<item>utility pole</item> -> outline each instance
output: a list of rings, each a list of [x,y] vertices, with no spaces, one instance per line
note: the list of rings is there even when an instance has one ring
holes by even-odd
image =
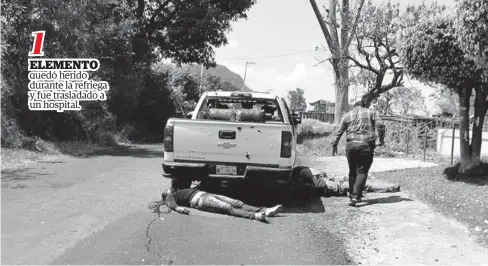
[[[245,83],[247,72],[247,67],[248,65],[252,65],[257,64],[256,62],[248,61],[246,61],[245,70],[243,81],[243,85],[242,86],[241,91],[244,91]]]

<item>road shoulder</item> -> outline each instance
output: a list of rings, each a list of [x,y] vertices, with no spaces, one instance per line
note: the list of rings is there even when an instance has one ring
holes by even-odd
[[[337,212],[337,222],[330,225],[328,229],[336,232],[343,237],[349,254],[355,263],[371,265],[388,264],[464,264],[485,265],[488,260],[488,250],[477,243],[475,238],[464,224],[449,218],[438,212],[406,191],[395,193],[368,193],[365,198],[364,206],[355,208],[347,206],[348,198],[327,198],[323,199],[324,206],[330,210],[332,215]],[[347,163],[344,157],[322,157],[313,161],[311,166],[325,170],[329,176],[345,176],[347,172]],[[376,172],[421,167],[432,167],[431,163],[423,165],[422,162],[397,159],[392,160],[377,158],[372,170]]]

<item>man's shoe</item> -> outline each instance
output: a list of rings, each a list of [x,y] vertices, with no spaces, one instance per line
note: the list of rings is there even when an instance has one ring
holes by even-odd
[[[357,202],[358,202],[357,199],[351,199],[348,204],[350,206],[354,206],[352,207],[356,206]]]
[[[255,220],[260,221],[266,221],[266,216],[265,212],[258,212],[260,213],[255,213]]]
[[[267,208],[264,213],[265,213],[265,216],[270,217],[276,216],[276,214],[277,214],[281,211],[282,205],[278,205],[276,206],[271,208]]]

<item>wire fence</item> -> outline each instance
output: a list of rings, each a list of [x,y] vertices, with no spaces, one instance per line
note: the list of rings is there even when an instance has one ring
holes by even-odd
[[[440,134],[446,134],[459,126],[458,121],[450,119],[419,119],[395,116],[382,116],[386,126],[386,134],[385,138],[386,146],[383,152],[385,154],[389,154],[392,156],[402,156],[411,157],[425,161],[430,159],[436,155],[437,153],[438,138]],[[451,150],[451,163],[453,156],[453,150]]]

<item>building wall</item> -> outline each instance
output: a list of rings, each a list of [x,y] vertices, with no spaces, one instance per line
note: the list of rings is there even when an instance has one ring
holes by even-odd
[[[325,112],[328,114],[335,114],[335,105],[327,105],[326,108]]]
[[[452,143],[452,129],[439,128],[437,132],[438,136],[437,141],[437,152],[442,155],[449,156],[451,155]],[[483,132],[482,137],[481,156],[488,156],[488,132]],[[454,146],[454,156],[460,156],[460,131],[455,129]],[[472,136],[472,131],[469,132],[470,136]]]
[[[326,105],[324,104],[315,104],[314,107],[314,111],[319,112],[326,112]]]

